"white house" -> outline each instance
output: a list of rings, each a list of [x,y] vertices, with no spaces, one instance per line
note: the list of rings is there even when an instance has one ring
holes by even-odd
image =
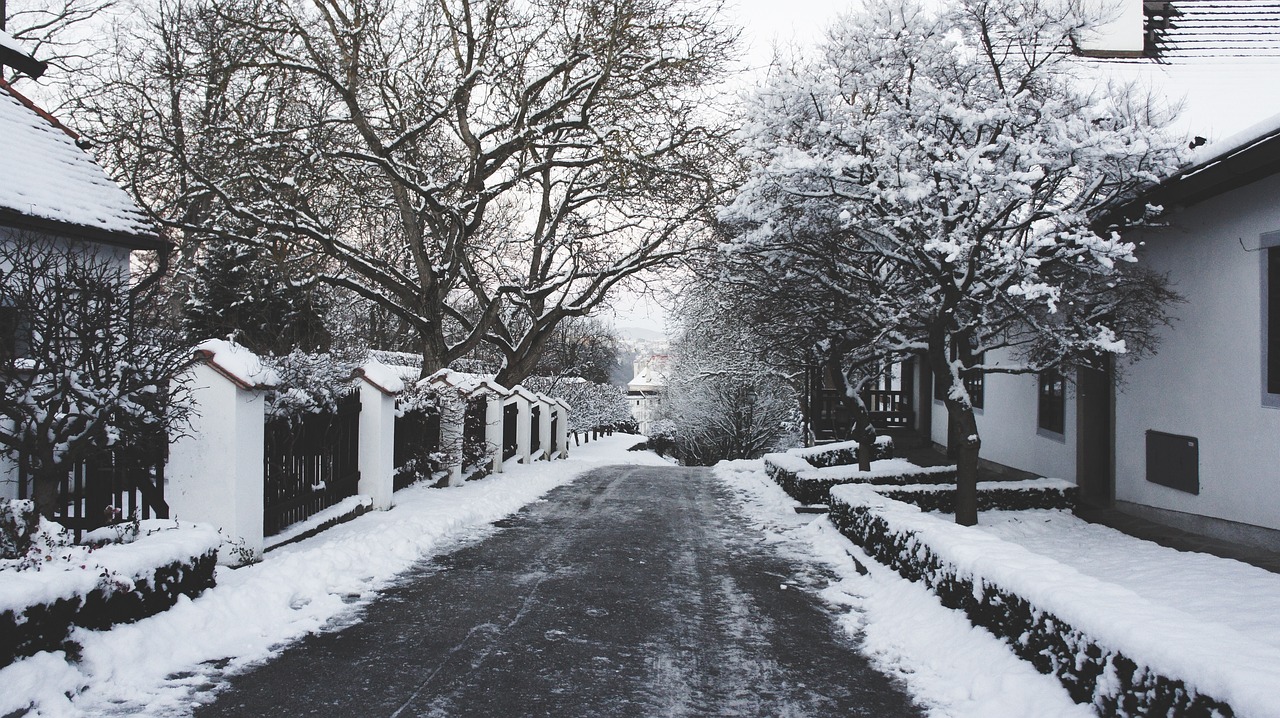
[[[96,258],[118,266],[122,275],[128,274],[131,253],[135,250],[158,250],[163,258],[171,245],[158,236],[154,225],[125,191],[114,183],[86,150],[87,144],[78,135],[0,79],[0,241],[13,248],[19,243],[44,242],[76,252],[93,253]],[[0,306],[0,351],[15,352],[21,317],[19,308]],[[0,30],[0,63],[21,69],[42,65],[19,51],[16,44]],[[11,467],[0,467],[0,499],[17,497],[18,487]]]
[[[648,434],[654,421],[660,417],[660,411],[665,399],[666,384],[669,371],[670,359],[668,355],[653,355],[642,358],[638,356],[633,364],[634,376],[627,386],[627,401],[633,417],[637,423],[640,434]]]
[[[1149,203],[1166,207],[1161,225],[1127,231],[1124,240],[1139,243],[1139,259],[1145,266],[1167,275],[1184,302],[1168,307],[1176,321],[1160,330],[1158,354],[1110,372],[1082,371],[1065,383],[1061,377],[988,375],[975,395],[983,458],[1002,466],[1076,481],[1087,504],[1110,506],[1169,526],[1242,543],[1280,549],[1280,201],[1280,116],[1231,138],[1200,149],[1193,163],[1149,191],[1133,207]],[[947,416],[940,401],[934,400],[927,431],[933,443],[947,443]]]

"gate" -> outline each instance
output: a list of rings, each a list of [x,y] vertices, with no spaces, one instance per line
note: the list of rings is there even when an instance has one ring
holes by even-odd
[[[358,461],[360,404],[358,394],[353,393],[339,400],[336,413],[309,414],[293,423],[285,419],[269,420],[265,427],[264,478],[264,536],[270,536],[295,523],[302,521],[356,493],[359,481]]]
[[[541,442],[540,421],[541,407],[538,405],[532,405],[530,415],[530,451],[531,455],[535,454],[541,449]]]
[[[503,460],[507,461],[516,456],[519,450],[518,443],[518,406],[515,402],[504,406],[503,412]]]

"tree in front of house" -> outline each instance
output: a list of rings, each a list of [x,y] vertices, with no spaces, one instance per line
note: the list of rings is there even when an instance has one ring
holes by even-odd
[[[871,0],[862,11],[838,20],[816,58],[779,71],[757,94],[745,133],[753,175],[724,217],[751,227],[734,240],[745,248],[768,248],[777,240],[773,218],[787,205],[821,202],[834,206],[841,254],[875,260],[850,262],[841,286],[887,351],[924,354],[957,432],[957,523],[976,524],[976,475],[981,441],[966,383],[985,373],[1031,373],[1096,362],[1108,355],[1136,356],[1153,349],[1152,327],[1165,320],[1161,304],[1172,297],[1163,280],[1134,266],[1134,247],[1096,225],[1108,207],[1177,167],[1179,145],[1163,130],[1168,116],[1134,88],[1091,83],[1071,54],[1072,40],[1090,21],[1074,3],[1043,4],[1027,0],[966,0],[937,7],[905,0]]]
[[[785,354],[786,350],[761,335],[756,324],[743,321],[741,295],[728,285],[702,280],[685,288],[675,314],[680,329],[672,345],[674,360],[667,382],[662,416],[674,430],[675,452],[684,463],[709,466],[721,460],[756,458],[777,447],[795,429],[798,405],[797,378],[803,376],[803,365],[798,366]]]
[[[0,451],[27,475],[38,513],[52,517],[56,508],[59,484],[77,464],[97,456],[111,447],[125,444],[160,452],[167,443],[170,429],[183,420],[186,410],[182,386],[174,381],[190,360],[190,348],[179,336],[132,325],[127,266],[114,256],[100,256],[83,247],[20,234],[0,243],[0,306],[3,310],[5,347],[0,355],[0,413],[5,427],[0,432]]]

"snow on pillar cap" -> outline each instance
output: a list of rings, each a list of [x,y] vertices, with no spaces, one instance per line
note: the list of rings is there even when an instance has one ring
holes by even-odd
[[[277,386],[281,382],[278,373],[273,369],[264,365],[261,359],[249,349],[230,341],[219,339],[208,339],[197,345],[195,352],[197,359],[204,361],[221,374],[243,389],[265,389]]]

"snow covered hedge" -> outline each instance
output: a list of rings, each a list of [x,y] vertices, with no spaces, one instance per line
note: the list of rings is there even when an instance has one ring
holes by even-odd
[[[820,467],[854,465],[858,463],[857,455],[858,441],[846,441],[820,445],[812,447],[790,449],[786,453],[803,458],[814,467]],[[872,460],[893,459],[894,449],[894,443],[891,436],[881,435],[876,437]]]
[[[880,485],[927,484],[955,484],[956,466],[930,467],[920,467],[900,459],[880,459],[872,462],[872,471],[860,472],[856,465],[844,465],[816,468],[800,457],[789,452],[785,454],[769,454],[764,457],[766,473],[793,498],[805,504],[823,504],[828,502],[828,493],[832,487],[850,483],[864,483]]]
[[[1058,479],[1029,479],[1031,480],[981,482],[977,483],[979,511],[1003,510],[1010,511],[1037,509],[1054,509],[1070,511],[1074,509],[1078,490],[1074,484]],[[930,485],[921,483],[877,489],[882,496],[914,505],[925,511],[955,513],[955,488],[954,479],[950,479],[951,483]],[[895,483],[891,482],[869,482],[874,483]]]
[[[71,544],[57,535],[56,526],[45,522],[40,534],[21,559],[0,561],[0,668],[20,657],[65,648],[73,628],[105,629],[117,623],[132,622],[163,611],[175,604],[181,595],[193,597],[213,586],[220,535],[212,527],[156,519],[94,531],[86,540],[119,540],[97,548]]]
[[[832,489],[830,521],[877,560],[910,580],[925,583],[945,606],[964,611],[970,620],[1005,640],[1016,654],[1046,674],[1055,675],[1077,703],[1091,704],[1101,716],[1168,716],[1172,718],[1247,716],[1280,716],[1280,651],[1222,626],[1204,623],[1181,611],[1151,602],[1126,589],[1079,573],[1075,569],[978,530],[957,525],[884,495],[899,490],[850,484]]]

